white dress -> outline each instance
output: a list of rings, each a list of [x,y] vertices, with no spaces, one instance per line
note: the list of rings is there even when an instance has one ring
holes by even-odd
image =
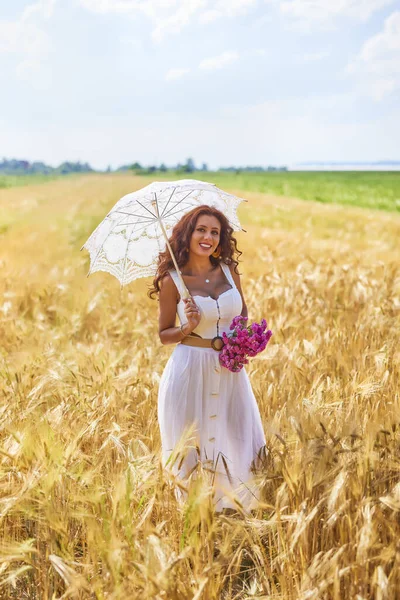
[[[163,464],[165,465],[185,429],[194,424],[197,440],[197,451],[194,444],[189,448],[183,461],[179,458],[169,468],[183,479],[193,472],[199,460],[213,473],[215,507],[217,511],[223,508],[235,508],[232,492],[246,511],[257,504],[257,490],[255,485],[252,466],[256,468],[265,448],[265,439],[258,406],[245,368],[235,374],[219,364],[219,353],[211,348],[203,348],[184,345],[178,343],[168,361],[161,377],[158,398],[158,419],[161,435]],[[236,287],[228,265],[221,263],[221,267],[231,287],[215,300],[210,296],[192,295],[201,312],[201,320],[194,332],[204,338],[211,338],[223,332],[228,333],[232,319],[241,313],[242,307],[241,295]],[[181,298],[176,308],[180,323],[185,323],[184,304]],[[182,298],[183,291],[176,270],[169,270],[170,274]]]

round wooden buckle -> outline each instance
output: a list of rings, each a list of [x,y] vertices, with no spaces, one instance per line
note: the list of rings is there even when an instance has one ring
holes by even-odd
[[[220,336],[215,336],[211,341],[211,347],[216,351],[221,351],[224,345],[224,342],[222,337]]]

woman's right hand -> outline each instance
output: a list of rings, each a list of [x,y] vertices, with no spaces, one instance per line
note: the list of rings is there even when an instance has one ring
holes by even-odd
[[[185,334],[187,331],[190,327],[190,331],[187,333],[191,333],[198,325],[201,319],[200,311],[192,297],[188,297],[190,298],[183,299],[184,305],[184,312],[186,316],[187,320],[187,326],[185,329]]]

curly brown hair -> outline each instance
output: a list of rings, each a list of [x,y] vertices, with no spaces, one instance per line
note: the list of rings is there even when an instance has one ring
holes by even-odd
[[[189,255],[186,250],[190,245],[190,240],[198,219],[202,215],[213,216],[217,218],[221,226],[219,246],[221,250],[219,258],[210,256],[211,263],[215,266],[222,261],[229,265],[234,264],[234,269],[238,274],[237,267],[239,263],[235,258],[239,258],[242,253],[237,246],[237,241],[233,235],[233,230],[224,214],[215,208],[207,205],[201,205],[186,213],[174,227],[169,241],[179,267],[182,268],[187,263]],[[158,263],[156,275],[148,292],[148,296],[152,299],[156,297],[160,290],[160,282],[166,274],[168,270],[175,268],[168,248],[166,247],[165,251],[160,253],[158,257]]]

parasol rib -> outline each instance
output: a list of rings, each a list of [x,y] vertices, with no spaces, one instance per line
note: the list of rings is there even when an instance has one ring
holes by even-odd
[[[179,214],[181,211],[181,209],[175,212],[170,212],[166,215],[164,216],[166,217],[170,217],[176,215],[174,214]],[[191,206],[191,204],[188,205]],[[172,208],[171,210],[173,210]]]
[[[136,202],[150,214],[153,218],[157,216],[153,213],[144,205],[137,199],[136,198]]]
[[[185,201],[188,196],[194,191],[192,190],[190,190],[186,196],[180,200],[176,202],[173,206],[166,214],[164,211],[162,217],[166,218],[164,217],[170,216],[171,212],[171,210],[173,210],[180,204]]]
[[[153,221],[154,219],[154,215],[151,217],[153,218],[147,217],[144,215],[137,215],[136,213],[132,213],[126,212],[120,210],[116,210],[112,213],[115,214],[117,213],[129,216],[134,216],[139,218],[144,219],[149,222]]]
[[[171,201],[173,195],[176,189],[176,187],[174,187],[172,192],[165,206],[164,207],[161,217],[163,217],[166,210],[170,201]]]

